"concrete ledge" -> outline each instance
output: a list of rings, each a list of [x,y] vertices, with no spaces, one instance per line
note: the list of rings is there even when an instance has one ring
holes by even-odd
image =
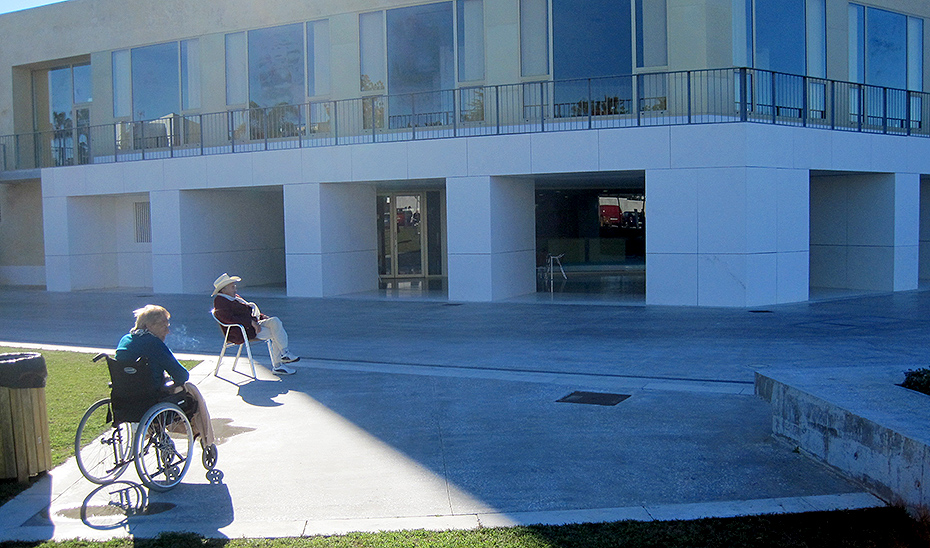
[[[904,372],[914,366],[869,366],[805,370],[776,370],[756,372],[756,394],[772,404],[772,429],[775,436],[789,440],[803,451],[870,489],[874,494],[891,503],[901,503],[913,509],[930,509],[930,396],[897,386],[904,378]]]

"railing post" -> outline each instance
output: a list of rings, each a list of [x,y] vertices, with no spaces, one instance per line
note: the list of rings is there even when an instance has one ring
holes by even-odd
[[[772,116],[772,123],[775,124],[777,123],[777,106],[776,95],[777,91],[776,86],[776,72],[770,72],[771,80],[771,94]]]
[[[857,121],[857,128],[860,133],[863,127],[863,121],[865,116],[864,105],[864,86],[860,84],[857,89],[858,89],[857,97],[858,107],[858,111],[859,115]]]
[[[592,129],[593,104],[592,87],[592,79],[588,77],[588,98],[587,102],[588,118],[588,129]]]
[[[905,99],[906,103],[905,105],[906,115],[905,119],[906,127],[906,135],[909,136],[911,135],[911,92],[906,90],[905,95]]]
[[[495,85],[495,106],[496,128],[496,132],[499,136],[501,127],[500,126],[500,97],[499,93],[500,89],[500,85]]]
[[[146,160],[146,153],[145,155],[146,150],[145,129],[145,124],[144,120],[139,122],[141,138],[140,138],[142,154],[142,160]]]
[[[333,105],[332,115],[333,121],[333,134],[334,142],[337,146],[339,143],[338,108],[338,101],[333,100]]]
[[[739,70],[739,85],[741,98],[740,105],[740,121],[745,123],[748,119],[748,85],[747,68],[742,66]]]
[[[802,79],[802,86],[803,84],[802,93],[802,126],[807,128],[808,112],[808,86],[809,84],[808,79],[805,75]]]
[[[203,118],[203,114],[198,114],[199,126],[199,135],[200,155],[203,156],[204,154],[204,131]]]
[[[411,94],[411,111],[412,115],[411,117],[412,139],[416,141],[416,129],[417,125],[416,110],[416,94]]]
[[[547,103],[546,96],[546,82],[539,82],[540,88],[540,131],[545,133],[545,112]]]
[[[888,95],[888,88],[883,86],[882,91],[883,104],[882,115],[882,121],[883,133],[887,135],[888,123],[888,113],[887,109]]]
[[[688,102],[688,123],[691,124],[691,72],[690,70],[685,73],[685,85],[687,88],[685,91],[685,98]]]
[[[458,137],[457,128],[459,114],[459,106],[461,102],[461,89],[456,89],[452,91],[453,101],[453,137]]]
[[[830,102],[830,124],[831,130],[835,130],[836,126],[836,112],[835,81],[830,79],[830,92],[829,96]]]
[[[177,131],[177,119],[174,115],[169,119],[171,120],[168,135],[169,157],[173,158],[174,156],[173,152],[174,148],[174,140],[173,138]]]
[[[229,111],[227,114],[227,128],[231,145],[231,152],[235,154],[235,134],[234,115],[234,111]]]
[[[633,79],[634,89],[634,107],[636,114],[637,126],[641,125],[641,75],[634,75]]]

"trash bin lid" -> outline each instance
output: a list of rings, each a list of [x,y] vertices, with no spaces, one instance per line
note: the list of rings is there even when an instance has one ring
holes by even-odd
[[[46,387],[47,370],[44,358],[41,354],[32,352],[26,353],[0,353],[0,387],[23,389]]]

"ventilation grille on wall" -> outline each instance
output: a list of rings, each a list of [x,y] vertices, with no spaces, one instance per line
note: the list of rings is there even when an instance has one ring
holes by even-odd
[[[151,227],[150,202],[135,202],[135,239],[136,243],[151,243]]]

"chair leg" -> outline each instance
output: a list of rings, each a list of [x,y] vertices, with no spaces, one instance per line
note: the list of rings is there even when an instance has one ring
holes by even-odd
[[[235,368],[237,364],[239,357],[240,359],[243,344],[239,344],[241,345],[238,345],[238,350],[232,366],[232,372],[237,372]]]
[[[227,349],[227,346],[224,341],[224,343],[222,346],[221,351],[219,355],[214,373],[214,376],[218,376],[218,374],[222,361]]]
[[[254,360],[253,356],[251,352],[251,345],[248,341],[243,345],[245,345],[247,352],[251,369],[253,379],[257,380],[257,377],[255,373],[255,369]]]

